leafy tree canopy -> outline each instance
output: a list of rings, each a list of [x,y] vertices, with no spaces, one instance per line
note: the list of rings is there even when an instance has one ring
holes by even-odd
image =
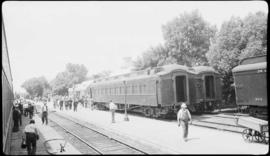
[[[212,26],[204,20],[197,10],[187,13],[182,14],[162,27],[164,39],[165,39],[165,44],[169,50],[169,56],[177,61],[178,64],[192,66],[196,64],[199,65],[203,65],[207,64],[207,60],[205,55],[208,50],[211,43],[211,39],[215,34],[217,30],[216,27]]]
[[[23,88],[33,97],[42,96],[45,89],[51,88],[50,87],[47,80],[42,76],[43,77],[32,78],[28,80],[25,81],[22,85]]]
[[[87,68],[83,65],[68,63],[66,66],[66,70],[63,72],[58,73],[56,77],[52,80],[51,84],[53,92],[58,95],[67,95],[68,93],[68,88],[72,87],[76,84],[78,84],[86,80],[86,77],[88,72]]]

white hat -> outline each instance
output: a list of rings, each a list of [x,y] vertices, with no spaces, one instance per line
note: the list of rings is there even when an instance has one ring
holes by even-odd
[[[187,108],[187,105],[184,103],[182,103],[181,108]]]

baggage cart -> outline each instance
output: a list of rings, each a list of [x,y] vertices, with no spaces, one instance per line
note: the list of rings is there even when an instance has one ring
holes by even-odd
[[[244,117],[246,116],[237,118],[237,125],[239,125],[245,127],[247,127],[243,130],[242,135],[245,141],[250,142],[257,141],[255,142],[260,142],[268,144],[269,140],[268,122],[268,121],[263,120],[252,117]]]

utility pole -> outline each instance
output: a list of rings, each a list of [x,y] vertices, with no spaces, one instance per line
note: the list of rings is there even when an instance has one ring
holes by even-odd
[[[124,94],[125,99],[124,97],[125,105],[125,114],[124,121],[129,121],[129,119],[127,113],[127,109],[126,98],[127,92],[126,81],[124,81],[124,92],[125,96]]]

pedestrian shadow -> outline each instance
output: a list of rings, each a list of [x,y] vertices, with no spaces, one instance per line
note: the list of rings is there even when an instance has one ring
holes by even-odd
[[[188,138],[187,141],[193,140],[197,140],[201,138],[197,137],[193,137],[195,138]]]

